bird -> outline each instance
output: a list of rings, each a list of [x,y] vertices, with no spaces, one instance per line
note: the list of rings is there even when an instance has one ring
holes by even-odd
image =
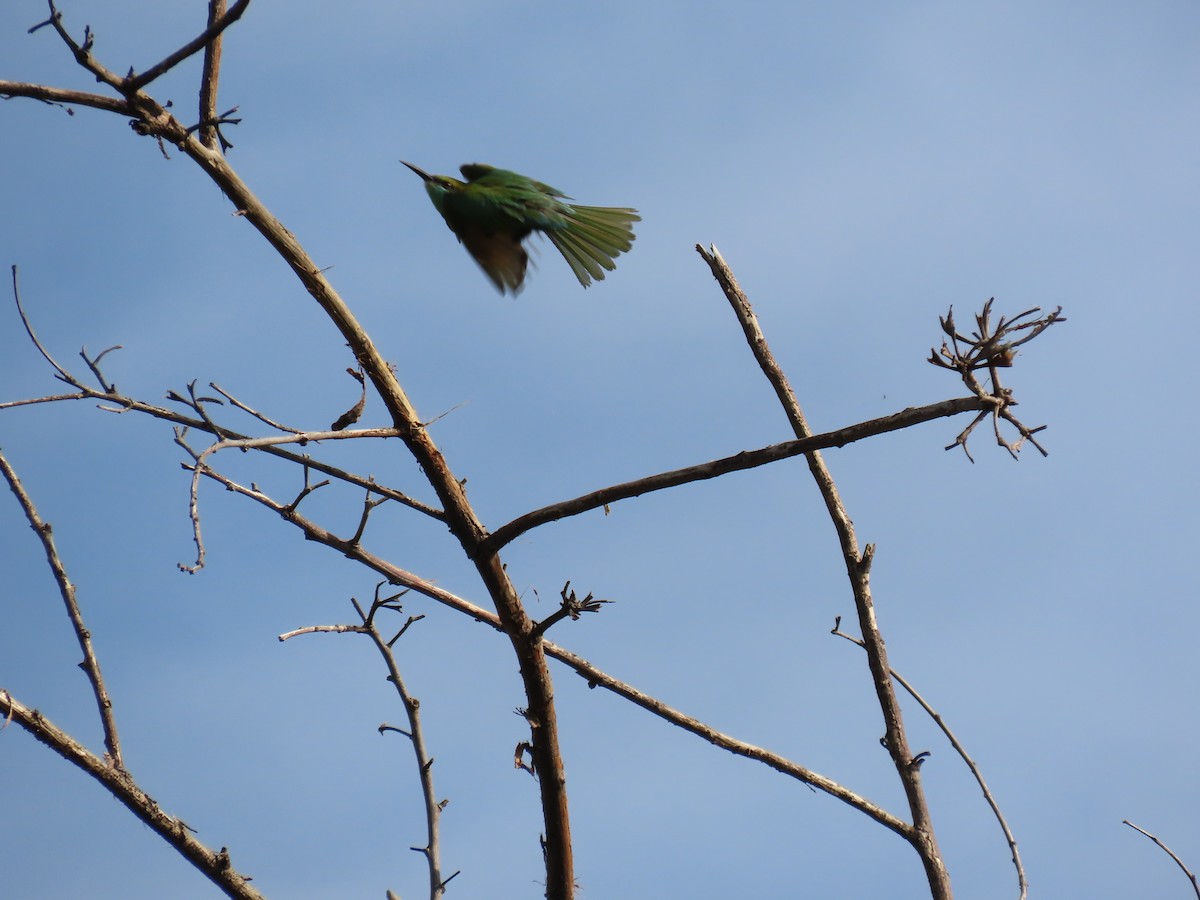
[[[428,174],[417,166],[400,161],[422,179],[432,203],[452,231],[502,295],[522,291],[529,257],[523,243],[534,231],[542,233],[558,249],[584,288],[615,268],[615,257],[631,249],[635,237],[631,224],[641,220],[635,209],[595,207],[576,205],[558,189],[514,172],[479,163],[468,163],[459,167],[465,182],[449,176]]]

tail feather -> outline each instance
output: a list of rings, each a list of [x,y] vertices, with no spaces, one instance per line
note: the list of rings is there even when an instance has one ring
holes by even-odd
[[[630,249],[635,238],[631,223],[641,220],[634,209],[575,206],[571,205],[564,213],[565,227],[545,230],[546,235],[567,261],[580,283],[586,288],[593,280],[603,280],[605,270],[612,271],[615,267],[615,257]]]

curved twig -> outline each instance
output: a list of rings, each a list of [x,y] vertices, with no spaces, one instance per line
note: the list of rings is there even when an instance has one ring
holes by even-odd
[[[1200,898],[1200,885],[1195,874],[1185,865],[1181,858],[1156,836],[1138,826],[1126,819],[1122,823],[1141,833],[1152,841],[1170,857],[1186,875],[1190,881],[1197,898]]]

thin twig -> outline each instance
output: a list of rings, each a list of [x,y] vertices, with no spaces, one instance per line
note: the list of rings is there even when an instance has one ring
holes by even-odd
[[[910,683],[893,668],[889,668],[891,675],[914,699],[922,707],[943,733],[970,770],[1000,826],[1010,850],[1018,879],[1020,900],[1025,900],[1028,896],[1028,884],[1015,837],[991,792],[979,768],[941,716],[915,689]],[[831,633],[847,640],[865,650],[863,640],[840,630],[841,617],[839,616]]]
[[[1143,829],[1128,820],[1121,820],[1125,824],[1146,836],[1162,849],[1179,867],[1189,879],[1197,898],[1200,898],[1200,884],[1197,880],[1197,876],[1185,865],[1180,857],[1175,853],[1162,841],[1158,837]]]
[[[53,403],[68,400],[76,400],[89,399],[89,394],[85,392],[77,392],[69,394],[49,395],[41,397],[10,401],[0,402],[0,410],[44,403]]]
[[[102,351],[93,358],[89,356],[86,350],[86,346],[81,349],[80,354],[105,393],[109,395],[116,393],[116,387],[104,377],[99,365],[104,356],[115,350],[123,349],[122,345],[113,345]]]
[[[398,597],[380,598],[381,583],[375,588],[375,600],[368,615],[355,600],[354,605],[367,632],[384,660],[389,672],[388,680],[393,684],[401,700],[409,725],[408,737],[414,752],[420,780],[426,817],[427,838],[425,846],[410,848],[426,857],[431,900],[437,900],[445,894],[447,879],[442,876],[440,854],[440,816],[449,800],[437,800],[433,777],[433,758],[428,755],[420,713],[420,701],[410,693],[395,657],[394,642],[384,639],[375,622],[375,616],[380,609],[394,609],[390,604]],[[410,616],[401,633],[416,620]]]
[[[437,900],[444,895],[446,885],[458,872],[443,880],[440,865],[440,816],[448,801],[437,801],[432,774],[433,760],[427,753],[419,711],[421,702],[410,694],[395,657],[393,646],[397,638],[423,616],[410,616],[398,634],[389,641],[384,638],[375,622],[376,615],[382,609],[401,611],[395,602],[404,592],[387,597],[380,597],[380,590],[386,582],[380,582],[375,589],[375,596],[370,612],[365,612],[355,597],[350,599],[362,623],[357,625],[346,624],[309,626],[281,634],[277,638],[282,642],[299,635],[317,633],[356,633],[370,636],[389,671],[388,680],[396,689],[406,713],[409,725],[408,731],[385,724],[379,727],[380,733],[397,732],[408,737],[415,753],[426,813],[427,841],[425,846],[410,848],[425,855],[428,864],[431,900]]]
[[[372,512],[380,505],[388,501],[386,497],[382,497],[375,499],[372,498],[372,491],[368,488],[364,501],[359,524],[354,534],[351,539],[351,543],[357,544],[360,543]]]
[[[228,400],[233,406],[246,412],[268,426],[287,433],[296,434],[301,434],[303,430],[294,428],[278,423],[264,414],[248,406],[213,382],[208,385]]]
[[[560,592],[561,602],[558,609],[545,618],[535,624],[535,631],[539,634],[543,634],[556,623],[567,618],[577,621],[583,612],[597,613],[606,605],[615,601],[600,599],[595,599],[593,594],[589,592],[584,598],[580,599],[575,591],[570,589],[569,579]]]
[[[206,552],[203,542],[199,511],[199,478],[208,469],[207,458],[220,451],[233,448],[246,450],[295,443],[304,444],[326,440],[345,440],[361,438],[384,438],[397,436],[394,429],[366,429],[350,432],[345,431],[329,432],[311,432],[259,438],[219,440],[197,454],[186,442],[186,430],[176,429],[175,442],[191,455],[194,463],[188,467],[192,473],[189,489],[189,517],[193,527],[193,539],[197,549],[197,557],[193,564],[177,564],[180,571],[193,575],[203,568]],[[385,496],[374,502],[369,499],[373,489],[368,487],[368,498],[355,540],[360,538],[371,509],[390,498]],[[294,504],[313,489],[307,485],[308,469],[306,465],[305,470],[306,487]],[[192,406],[202,411],[200,399],[195,397],[193,392]],[[209,421],[210,430],[218,430],[216,425]]]
[[[18,274],[18,267],[14,263],[11,267],[12,286],[13,294],[19,315],[25,330],[31,341],[42,356],[56,371],[61,379],[70,383],[74,383],[73,377],[55,360],[41,343],[35,332],[22,304],[19,287]]]
[[[136,112],[126,100],[72,89],[64,89],[38,84],[0,80],[0,98],[9,99],[16,97],[23,97],[67,108],[68,114],[73,114],[72,106],[80,106],[92,108],[125,116],[136,116]]]
[[[80,666],[87,676],[92,688],[104,734],[104,742],[111,765],[118,770],[125,771],[112,702],[106,687],[90,633],[84,622],[77,598],[75,585],[70,581],[54,540],[52,526],[41,518],[35,505],[5,455],[0,450],[0,473],[4,476],[23,511],[31,527],[41,542],[48,564],[57,584],[83,656]]]
[[[1028,441],[1045,457],[1049,452],[1034,437],[1044,426],[1030,428],[1017,419],[1011,408],[1017,404],[1012,391],[1001,383],[1000,369],[1012,367],[1017,354],[1017,348],[1035,338],[1052,325],[1066,321],[1061,306],[1035,321],[1023,321],[1042,311],[1037,307],[1026,310],[1011,318],[1001,316],[994,327],[991,320],[994,298],[990,298],[975,316],[977,330],[968,336],[960,332],[954,320],[953,307],[940,320],[941,329],[950,341],[944,340],[940,349],[931,349],[928,363],[957,372],[965,386],[975,395],[990,402],[994,438],[1016,460],[1023,444]],[[985,418],[983,413],[966,427],[945,450],[960,446],[970,462],[975,462],[966,444],[973,430]],[[1007,422],[1018,431],[1020,438],[1014,442],[1005,438],[1001,428],[1002,421]],[[987,370],[990,387],[984,387],[975,373]]]
[[[85,27],[85,38],[82,44],[75,41],[67,31],[62,21],[62,15],[55,6],[54,0],[47,0],[51,15],[48,22],[71,51],[77,63],[96,77],[97,81],[107,84],[120,92],[125,80],[99,63],[91,54],[94,38],[89,27]]]

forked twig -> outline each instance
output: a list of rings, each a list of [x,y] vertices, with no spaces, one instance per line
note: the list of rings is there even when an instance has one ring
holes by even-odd
[[[389,640],[385,639],[379,630],[375,620],[379,610],[402,611],[396,602],[406,591],[386,597],[379,596],[386,581],[376,585],[374,601],[369,612],[365,612],[355,597],[351,601],[362,624],[309,626],[279,635],[281,643],[300,634],[319,633],[355,633],[367,635],[372,639],[389,672],[388,679],[396,689],[406,713],[409,726],[408,731],[385,724],[379,727],[380,733],[397,732],[409,738],[415,754],[426,814],[427,841],[425,846],[410,848],[426,857],[428,864],[431,900],[437,900],[445,894],[446,886],[459,872],[443,879],[440,864],[440,816],[449,801],[436,799],[432,773],[434,759],[427,754],[420,714],[420,701],[409,692],[395,657],[394,644],[421,616],[410,616],[398,633]]]

